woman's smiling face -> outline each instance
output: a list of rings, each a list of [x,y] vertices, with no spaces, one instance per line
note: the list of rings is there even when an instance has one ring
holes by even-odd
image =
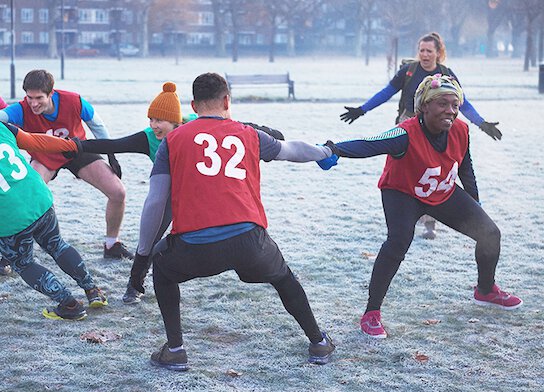
[[[150,122],[150,126],[158,140],[162,140],[167,134],[177,127],[177,124],[175,124],[169,121],[155,118],[149,118]]]

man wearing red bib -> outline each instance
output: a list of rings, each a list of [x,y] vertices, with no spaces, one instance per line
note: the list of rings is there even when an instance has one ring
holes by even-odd
[[[522,305],[521,299],[503,291],[495,284],[495,273],[500,251],[500,230],[480,206],[477,187],[470,156],[468,126],[456,117],[463,100],[463,93],[458,83],[451,77],[437,74],[425,78],[416,90],[415,105],[417,115],[399,124],[393,129],[375,137],[335,144],[329,141],[325,144],[333,150],[333,156],[317,163],[326,170],[334,166],[339,157],[363,158],[387,153],[386,163],[378,185],[381,190],[383,207],[388,231],[387,240],[383,243],[375,262],[369,287],[369,297],[366,310],[360,321],[361,331],[372,338],[385,338],[387,334],[381,322],[381,305],[391,282],[412,242],[416,223],[421,216],[426,214],[476,241],[476,261],[478,269],[478,283],[474,290],[474,300],[478,305],[492,306],[507,310],[515,309]],[[463,188],[456,184],[457,177],[461,181]]]
[[[0,120],[17,125],[29,132],[36,133],[45,133],[57,137],[86,139],[86,133],[82,122],[84,121],[97,139],[109,139],[109,133],[104,123],[90,104],[77,93],[54,89],[54,79],[52,74],[45,70],[31,70],[25,77],[23,85],[26,95],[22,101],[15,103],[0,111]],[[83,153],[72,159],[66,158],[60,153],[31,152],[31,165],[40,175],[46,183],[55,178],[59,170],[64,168],[69,170],[77,177],[88,183],[100,191],[107,197],[106,214],[106,233],[103,253],[105,258],[134,258],[119,239],[119,234],[125,207],[125,188],[120,180],[121,169],[113,154],[108,154],[110,166],[97,154]]]
[[[335,348],[329,336],[318,327],[304,290],[285,262],[282,253],[266,231],[267,221],[260,195],[260,161],[282,160],[306,162],[329,158],[332,154],[329,147],[312,145],[302,142],[277,140],[265,132],[232,120],[230,94],[225,79],[216,73],[207,73],[196,78],[193,84],[193,108],[199,117],[169,133],[158,150],[150,179],[150,188],[141,217],[139,247],[135,257],[133,271],[140,265],[147,269],[147,258],[152,257],[154,289],[166,329],[167,343],[151,355],[151,363],[156,366],[179,371],[188,370],[187,355],[183,346],[180,317],[180,293],[178,284],[199,277],[213,276],[233,269],[242,281],[250,283],[270,283],[277,291],[285,308],[297,321],[310,341],[308,362],[322,365],[328,362]],[[155,246],[150,257],[149,250],[160,227],[162,214],[170,194],[172,199],[172,232]],[[137,277],[131,277],[131,284],[142,293],[141,280]]]

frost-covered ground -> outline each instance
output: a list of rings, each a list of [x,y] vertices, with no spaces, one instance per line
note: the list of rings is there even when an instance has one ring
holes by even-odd
[[[269,220],[269,231],[305,288],[319,324],[330,333],[338,347],[333,362],[323,368],[306,364],[307,342],[297,325],[284,311],[274,290],[266,285],[249,285],[239,282],[234,272],[182,284],[182,319],[191,370],[183,374],[152,368],[148,363],[149,354],[164,342],[163,326],[149,279],[144,303],[130,307],[121,302],[130,266],[128,262],[102,259],[105,199],[98,191],[63,171],[51,184],[63,236],[81,252],[97,282],[109,296],[110,306],[104,310],[90,310],[88,319],[80,322],[57,322],[43,318],[39,313],[51,301],[26,286],[18,276],[0,277],[0,391],[78,390],[125,391],[347,391],[351,390],[446,391],[538,391],[544,386],[543,332],[544,186],[541,127],[544,99],[537,91],[538,71],[523,72],[521,60],[472,58],[452,60],[448,63],[460,78],[472,103],[488,121],[499,121],[504,138],[497,143],[471,124],[472,155],[484,208],[502,230],[502,249],[496,282],[524,298],[525,306],[511,313],[477,307],[470,302],[476,277],[473,241],[440,225],[437,240],[427,241],[416,237],[388,293],[381,313],[390,337],[383,341],[371,341],[361,335],[357,323],[365,306],[372,263],[386,235],[377,182],[385,159],[343,160],[329,172],[323,172],[315,165],[280,162],[262,163],[262,195]],[[263,59],[242,59],[234,65],[227,59],[182,59],[177,66],[172,58],[141,60],[66,60],[66,80],[60,80],[59,61],[17,59],[17,95],[22,98],[21,80],[30,68],[48,68],[57,77],[57,87],[79,92],[92,103],[108,125],[114,138],[142,130],[147,124],[147,104],[160,90],[164,80],[177,82],[184,112],[189,112],[191,80],[202,72],[252,73],[291,72],[298,102],[285,102],[286,88],[234,89],[233,117],[280,128],[288,138],[320,143],[368,136],[389,129],[395,116],[396,100],[381,106],[349,126],[338,119],[344,105],[360,104],[389,81],[385,61],[376,57],[368,68],[358,59],[281,58],[271,65]],[[139,154],[118,155],[123,168],[128,201],[121,237],[133,250],[137,242],[139,215],[148,187],[149,159]],[[80,341],[81,333],[101,329],[122,335],[122,339],[97,345]],[[37,248],[36,257],[60,276],[80,298],[84,294]],[[1,59],[0,93],[5,99],[9,92],[9,61]],[[268,101],[252,102],[247,96],[265,97]],[[428,357],[426,362],[415,360],[418,353]],[[430,319],[441,321],[435,325],[424,324]],[[227,374],[230,368],[239,373],[238,377]]]

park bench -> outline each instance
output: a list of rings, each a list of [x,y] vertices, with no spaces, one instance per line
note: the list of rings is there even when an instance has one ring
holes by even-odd
[[[225,74],[226,80],[231,91],[233,85],[247,86],[262,85],[281,85],[286,84],[288,87],[288,98],[295,99],[294,88],[294,81],[290,79],[289,72],[284,74],[263,74],[239,75]]]

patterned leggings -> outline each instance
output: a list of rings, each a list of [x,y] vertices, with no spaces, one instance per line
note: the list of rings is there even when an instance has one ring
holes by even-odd
[[[77,250],[65,242],[60,235],[57,218],[53,206],[46,213],[24,230],[14,235],[7,237],[0,237],[0,253],[29,286],[49,297],[54,301],[62,304],[73,298],[69,289],[50,271],[41,265],[34,262],[33,248],[34,240],[51,256],[62,270],[76,281],[78,285],[85,290],[95,287],[93,280]]]

